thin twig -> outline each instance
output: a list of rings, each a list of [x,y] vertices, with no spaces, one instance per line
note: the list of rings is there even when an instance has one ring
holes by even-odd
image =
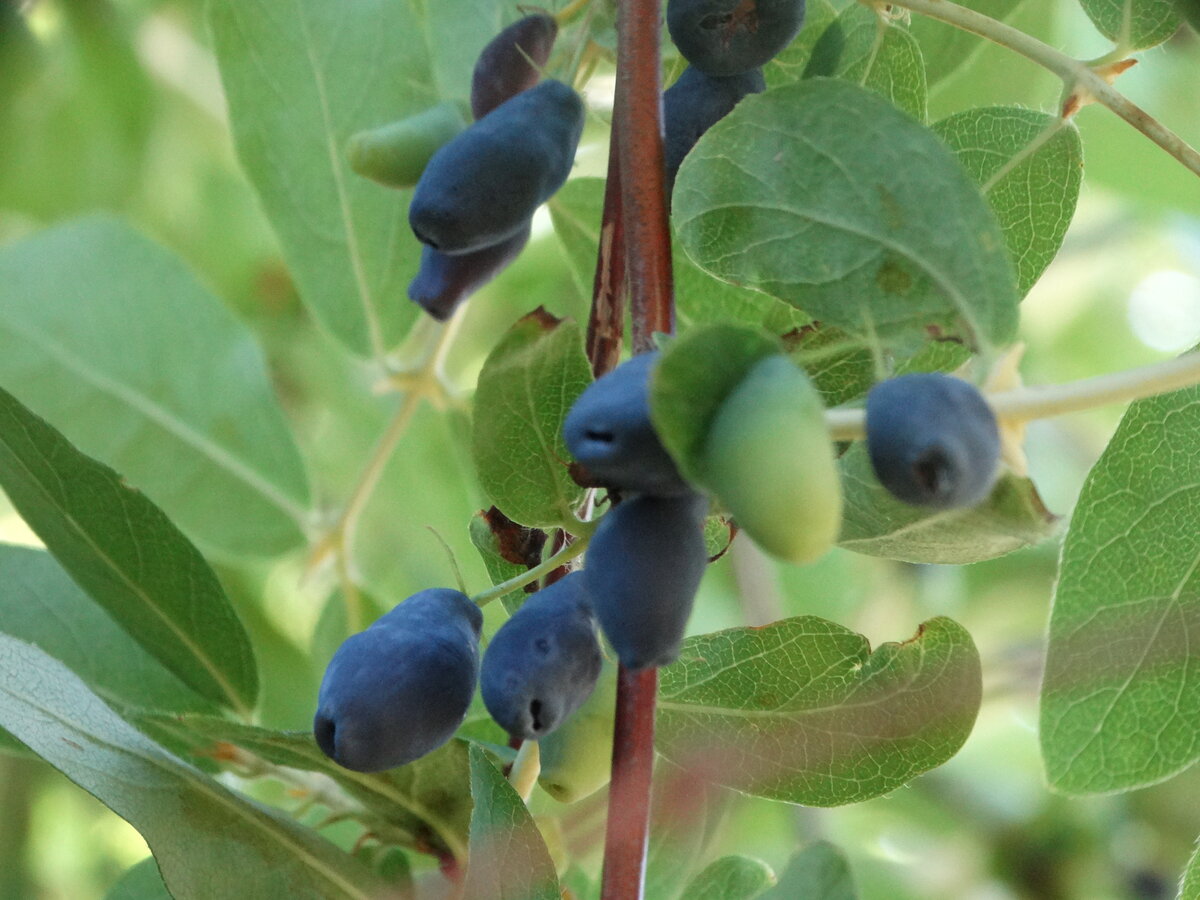
[[[1102,72],[1106,67],[1080,61],[1009,25],[975,11],[946,0],[904,0],[883,4],[876,0],[860,0],[872,6],[888,5],[902,7],[972,33],[1017,52],[1056,75],[1063,81],[1068,96],[1075,97],[1075,108],[1091,100],[1105,106],[1139,131],[1195,174],[1200,175],[1200,154],[1185,141],[1131,101],[1109,83]]]
[[[1125,402],[1174,391],[1200,383],[1200,352],[1193,352],[1173,359],[1127,370],[1059,384],[1029,386],[986,394],[988,401],[999,419],[1017,422],[1050,417],[1089,409],[1113,403]],[[865,437],[865,412],[860,409],[837,409],[826,411],[826,423],[833,441],[857,440]]]

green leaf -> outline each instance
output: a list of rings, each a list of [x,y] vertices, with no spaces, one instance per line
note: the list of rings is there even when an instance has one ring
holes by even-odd
[[[378,886],[361,865],[316,834],[288,817],[246,800],[166,751],[119,717],[65,667],[29,644],[0,634],[0,723],[32,750],[136,827],[151,847],[170,893],[178,897],[375,898]]]
[[[838,11],[829,0],[811,0],[807,4],[804,25],[794,41],[762,68],[768,88],[799,81],[803,76],[814,46],[828,27],[838,18]]]
[[[138,719],[138,725],[160,739],[178,742],[192,755],[228,761],[228,755],[213,750],[221,741],[239,748],[268,763],[324,774],[366,807],[364,819],[368,824],[377,819],[387,826],[389,838],[407,837],[407,846],[445,850],[460,860],[465,859],[471,804],[468,788],[467,746],[457,739],[406,766],[380,773],[362,773],[343,768],[328,758],[317,746],[310,732],[284,732],[246,725],[215,717],[194,715],[177,717],[147,716]]]
[[[1174,0],[1080,0],[1080,4],[1096,26],[1101,32],[1128,52],[1156,46],[1171,37],[1180,28],[1181,22]]]
[[[171,895],[166,888],[153,857],[148,857],[127,870],[105,896],[105,900],[171,900]]]
[[[259,685],[250,640],[209,565],[187,539],[147,497],[127,485],[116,472],[80,453],[44,421],[34,415],[8,393],[0,389],[0,485],[16,509],[68,573],[136,641],[182,681],[202,696],[245,712],[253,707]]]
[[[525,528],[512,521],[493,507],[475,515],[471,520],[469,527],[471,541],[479,553],[493,585],[498,584],[523,573],[540,562],[547,535],[540,530]],[[510,615],[522,606],[527,595],[524,589],[517,589],[499,598]]]
[[[873,654],[865,638],[831,622],[804,615],[759,628],[737,628],[687,639],[678,662],[662,669],[657,730],[658,749],[665,757],[705,778],[752,795],[815,806],[845,805],[885,794],[952,757],[970,734],[982,698],[979,656],[967,631],[949,619],[935,618],[923,624],[908,642],[882,644]]]
[[[1057,530],[1058,517],[1047,511],[1032,481],[1009,473],[1002,474],[989,497],[978,506],[964,509],[936,510],[907,505],[893,497],[875,478],[864,442],[857,442],[839,460],[843,483],[843,521],[839,546],[864,554],[921,563],[964,564],[994,558],[1037,543],[1052,536]]]
[[[834,77],[856,83],[885,97],[898,107],[921,121],[926,119],[928,93],[926,85],[925,65],[918,42],[897,22],[889,22],[873,9],[857,3],[845,9],[823,33],[813,49],[803,77]]]
[[[592,380],[590,366],[584,353],[582,331],[573,321],[557,319],[540,308],[519,320],[497,343],[482,368],[475,396],[472,451],[481,484],[496,506],[510,519],[530,527],[577,527],[575,508],[582,500],[584,491],[572,480],[567,467],[571,458],[561,435],[562,423],[572,404]]]
[[[1178,900],[1200,900],[1200,849],[1198,849],[1189,863],[1183,877]]]
[[[1075,211],[1083,172],[1082,144],[1076,127],[1061,118],[1023,108],[998,106],[966,110],[935,123],[931,129],[955,151],[959,160],[987,197],[1004,233],[1010,255],[1016,267],[1018,292],[1025,295],[1057,254]]]
[[[499,29],[501,4],[495,0],[471,0],[461,3],[399,3],[388,0],[365,0],[348,5],[309,0],[215,0],[210,5],[210,20],[238,154],[282,243],[284,254],[302,295],[319,322],[356,354],[378,357],[399,342],[418,310],[404,295],[417,266],[420,246],[407,227],[406,212],[410,192],[390,190],[352,173],[343,149],[350,135],[417,113],[445,99],[466,99],[471,71],[467,64]]]
[[[681,243],[693,260],[717,278],[764,291],[794,304],[823,323],[883,344],[906,356],[925,343],[931,328],[981,347],[1006,345],[1015,335],[1018,299],[1002,233],[983,197],[949,149],[925,128],[874,93],[840,80],[814,79],[748,97],[701,138],[681,168],[674,195],[674,216]]]
[[[560,891],[554,865],[536,824],[519,795],[479,748],[473,745],[469,748],[471,793],[474,800],[470,831],[470,853],[463,900],[560,900]]]
[[[158,663],[77,586],[49,554],[37,549],[0,544],[0,631],[30,643],[66,665],[106,702],[128,707],[176,712],[210,711],[212,707]]]
[[[799,897],[808,900],[857,900],[858,895],[845,859],[841,852],[831,844],[823,841],[812,844],[794,855],[777,886],[764,896],[762,900],[794,900]]]
[[[695,781],[688,772],[659,760],[656,764],[651,788],[650,809],[644,880],[644,896],[664,900],[690,900],[689,895],[681,893],[690,877],[700,865],[706,842],[721,820],[728,794],[711,785]]]
[[[746,856],[732,855],[717,859],[698,874],[689,884],[683,895],[690,900],[753,900],[774,884],[776,880],[774,872],[762,861]]]
[[[1132,403],[1108,446],[1087,477],[1065,538],[1050,622],[1048,651],[1041,700],[1041,747],[1049,781],[1054,788],[1073,795],[1132,789],[1159,781],[1200,760],[1200,671],[1195,664],[1195,648],[1200,645],[1200,564],[1195,537],[1200,530],[1200,456],[1195,452],[1200,435],[1200,386]]]
[[[984,38],[942,22],[929,16],[913,15],[909,31],[917,40],[922,50],[926,65],[926,75],[930,88],[950,75],[975,55],[987,42]],[[1004,21],[1011,17],[1027,0],[971,0],[966,6],[993,19]]]
[[[304,466],[269,381],[264,358],[252,335],[173,255],[113,218],[93,217],[46,231],[3,249],[0,261],[0,383],[61,430],[81,450],[122,472],[195,538],[227,555],[276,555],[301,543],[310,501]]]
[[[651,415],[657,432],[681,471],[690,480],[700,482],[704,443],[721,403],[759,360],[780,353],[782,349],[778,341],[759,329],[729,324],[715,324],[694,328],[668,344],[655,371],[651,389]]]
[[[822,397],[824,404],[828,407],[836,406],[864,396],[876,381],[875,359],[870,349],[863,341],[835,328],[813,323],[783,335],[788,352],[792,359],[804,369]]]
[[[591,300],[599,242],[605,184],[603,178],[586,177],[569,180],[548,203],[552,222],[565,253],[572,276],[581,297]]]

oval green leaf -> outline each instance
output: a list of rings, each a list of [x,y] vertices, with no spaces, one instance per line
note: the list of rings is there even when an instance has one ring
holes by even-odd
[[[564,527],[570,530],[579,525],[574,511],[583,498],[583,489],[573,481],[567,468],[571,458],[561,434],[563,421],[574,402],[592,380],[591,369],[583,349],[582,332],[574,322],[557,319],[540,308],[516,322],[491,351],[480,373],[474,401],[472,452],[481,485],[496,506],[513,521],[532,527]]]
[[[1021,295],[1027,294],[1058,252],[1076,209],[1083,172],[1082,143],[1075,125],[1058,117],[1024,108],[997,106],[967,110],[934,123],[931,127],[953,150],[987,198],[1004,233],[1010,255],[1016,267],[1017,286]]]
[[[776,883],[776,877],[771,868],[761,860],[739,855],[732,855],[720,858],[711,863],[690,882],[683,895],[690,900],[752,900]]]
[[[833,77],[852,82],[878,93],[920,121],[926,120],[928,94],[924,60],[919,46],[908,30],[897,22],[888,22],[875,9],[856,3],[846,8],[822,34],[814,47],[804,77]]]
[[[303,463],[269,380],[265,360],[251,332],[170,253],[114,218],[92,217],[47,231],[6,247],[0,255],[0,382],[58,428],[82,451],[117,469],[147,494],[196,539],[228,556],[276,555],[301,544],[311,499]]]
[[[1041,698],[1041,746],[1050,785],[1068,794],[1087,794],[1126,790],[1155,783],[1200,760],[1200,669],[1194,664],[1200,640],[1200,563],[1196,540],[1200,525],[1200,386],[1132,403],[1107,448],[1087,478],[1065,539],[1050,621],[1048,651]]]
[[[400,341],[418,309],[406,299],[406,287],[417,268],[420,246],[405,223],[409,192],[390,190],[352,173],[343,148],[351,135],[419,112],[441,100],[466,100],[470,79],[469,61],[499,31],[501,4],[492,0],[473,0],[470,5],[366,0],[350,4],[332,4],[318,0],[216,0],[208,6],[214,43],[229,108],[236,151],[275,229],[303,298],[320,324],[356,354],[380,358]]]
[[[156,506],[108,467],[80,453],[65,438],[6,392],[0,389],[0,485],[16,509],[72,578],[136,641],[182,681],[204,697],[246,713],[253,708],[258,688],[257,669],[248,636],[212,570],[197,550]]]
[[[560,900],[561,895],[555,868],[540,832],[522,799],[480,748],[473,745],[469,748],[471,793],[474,800],[470,833],[470,851],[463,900]]]
[[[683,247],[692,259],[716,277],[785,299],[822,322],[876,340],[907,355],[918,350],[933,330],[945,336],[957,335],[975,347],[1004,346],[1015,336],[1018,298],[1002,232],[977,187],[948,148],[928,130],[875,93],[840,80],[812,79],[748,97],[703,136],[681,168],[674,195],[674,218]]]
[[[1156,46],[1171,37],[1180,28],[1181,20],[1174,0],[1080,0],[1081,5],[1089,17],[1101,32],[1128,52]]]
[[[865,638],[834,623],[807,616],[787,619],[759,628],[737,628],[687,639],[679,660],[661,671],[657,739],[659,752],[698,776],[749,794],[812,806],[837,806],[883,795],[954,756],[971,731],[982,699],[979,655],[967,631],[949,619],[935,618],[923,624],[914,637],[902,643],[887,643],[872,652]]]

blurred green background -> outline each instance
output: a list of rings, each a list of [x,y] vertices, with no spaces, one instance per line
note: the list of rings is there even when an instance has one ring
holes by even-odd
[[[1058,551],[1055,543],[965,568],[904,565],[835,551],[807,568],[775,566],[741,541],[707,575],[691,628],[696,632],[808,612],[860,630],[874,643],[908,637],[918,621],[945,613],[968,627],[983,654],[986,701],[974,733],[956,759],[892,796],[845,809],[813,810],[730,796],[703,849],[696,834],[664,842],[657,877],[669,878],[673,857],[745,852],[781,868],[797,845],[822,836],[845,848],[864,898],[956,900],[1169,898],[1200,831],[1200,770],[1131,794],[1069,801],[1044,787],[1035,731],[1042,644]],[[273,235],[233,155],[221,89],[199,2],[184,0],[0,0],[0,240],[5,242],[94,210],[114,211],[180,255],[260,338],[323,508],[333,510],[344,500],[398,401],[372,392],[374,376],[315,327],[297,297]],[[1023,305],[1024,379],[1036,383],[1066,380],[1166,358],[1200,341],[1200,181],[1110,113],[1095,106],[1078,115],[1087,160],[1082,200],[1062,252]],[[418,589],[454,578],[429,525],[452,546],[473,590],[487,578],[467,539],[466,522],[484,502],[466,450],[467,414],[422,408],[387,469],[362,523],[357,558],[363,584],[384,608]],[[0,756],[0,900],[86,900],[105,896],[124,870],[148,852],[135,831],[42,762]],[[224,561],[220,572],[256,643],[263,672],[262,721],[278,728],[308,728],[321,669],[332,649],[313,637],[326,604],[340,602],[328,572],[302,579],[305,559],[300,553],[267,566]],[[530,249],[469,310],[447,366],[466,392],[499,331],[539,302],[558,315],[586,317],[586,305],[543,210]],[[1067,518],[1083,481],[1122,413],[1110,408],[1032,425],[1027,447],[1033,476],[1051,509]],[[1060,96],[1057,80],[1010,52],[980,43],[979,53],[930,92],[930,120],[979,104],[1012,103],[1052,111]],[[1200,39],[1186,28],[1121,78],[1120,89],[1191,142],[1200,145]],[[1011,22],[1080,58],[1099,56],[1110,48],[1072,0],[1027,0]],[[566,811],[539,794],[534,811],[560,817],[564,843],[583,859],[596,860],[600,807],[588,802]],[[602,174],[605,134],[596,126],[585,137],[578,170]],[[7,508],[1,506],[0,540],[37,542]],[[241,786],[287,806],[276,785]],[[610,79],[597,78],[589,99],[600,108]]]

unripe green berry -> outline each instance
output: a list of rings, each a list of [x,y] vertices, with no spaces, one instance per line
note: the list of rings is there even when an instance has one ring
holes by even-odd
[[[809,562],[819,557],[833,545],[840,531],[842,505],[841,484],[820,398],[805,373],[782,354],[760,360],[723,402],[707,434],[702,463],[704,483],[733,516],[738,526],[768,553],[792,562]]]

